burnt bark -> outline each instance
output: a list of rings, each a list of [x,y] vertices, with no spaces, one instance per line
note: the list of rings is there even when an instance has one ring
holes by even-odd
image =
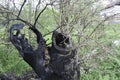
[[[27,63],[32,67],[35,72],[40,78],[40,80],[80,80],[80,71],[78,62],[77,51],[74,47],[74,46],[70,37],[64,34],[57,31],[54,31],[52,37],[52,45],[51,47],[47,47],[44,39],[41,34],[36,27],[30,27],[30,31],[31,29],[36,36],[37,36],[37,40],[38,46],[36,50],[34,50],[25,37],[25,34],[23,34],[19,31],[25,26],[22,24],[15,24],[11,26],[10,33],[10,39],[12,43],[16,48],[19,52],[20,54]],[[15,30],[16,32],[16,33],[14,32]]]

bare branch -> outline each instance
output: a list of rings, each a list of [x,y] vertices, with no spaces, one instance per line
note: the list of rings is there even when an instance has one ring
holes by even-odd
[[[38,8],[41,2],[41,0],[39,0],[36,6],[35,13],[35,19],[36,19]]]
[[[33,26],[31,23],[20,18],[15,19],[18,20],[19,20],[26,24],[30,27],[34,27]]]
[[[6,23],[10,21],[16,21],[14,20],[20,21],[24,23],[30,27],[33,27],[33,25],[27,21],[23,20],[25,19],[18,18],[14,18],[12,19],[8,19],[2,22],[6,22]]]
[[[43,35],[43,37],[44,37],[55,31],[61,27],[60,25],[59,27],[58,27],[52,31],[47,33],[48,34]]]
[[[14,7],[14,9],[15,9],[19,10],[16,5],[15,0],[13,0],[12,3]]]
[[[44,12],[48,5],[47,3],[46,5],[38,15],[35,20],[34,25],[35,27],[36,25],[36,24],[38,20],[38,19],[43,12]]]
[[[102,24],[106,21],[112,17],[114,17],[114,16],[119,14],[115,14],[109,17],[106,17],[105,19],[98,23],[98,24],[91,33],[88,37],[88,39],[91,35],[92,37],[92,35],[96,30],[97,29],[102,25],[100,24]]]
[[[38,20],[38,19],[40,16],[46,9],[49,5],[54,5],[52,4],[56,1],[54,1],[50,3],[45,5],[45,6],[38,15],[35,20],[34,25],[35,27],[36,25],[36,24]]]
[[[24,0],[24,1],[21,7],[17,17],[19,17],[24,5],[25,5],[26,1],[27,0]]]

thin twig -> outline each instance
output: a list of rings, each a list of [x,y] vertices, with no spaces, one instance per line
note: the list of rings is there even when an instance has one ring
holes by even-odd
[[[17,11],[18,10],[19,10],[16,6],[15,0],[12,1],[14,8],[14,12],[16,8]]]
[[[19,20],[26,24],[30,27],[34,27],[33,26],[31,23],[20,18],[15,19],[18,20]]]
[[[44,37],[48,35],[54,31],[60,28],[62,26],[60,26],[58,27],[52,31],[47,33],[48,34],[43,35],[43,37]]]
[[[23,8],[24,4],[25,6],[26,0],[24,0],[24,1],[21,7],[17,17],[19,17]]]
[[[17,18],[13,19],[8,19],[5,21],[3,22],[7,22],[16,20],[20,21],[24,23],[30,27],[33,27],[33,25],[27,21],[24,20],[20,18]]]
[[[107,17],[98,24],[91,33],[88,37],[88,39],[91,35],[92,37],[92,35],[101,25],[102,24],[110,18],[115,16],[116,15],[118,14],[115,14],[109,17]]]
[[[41,0],[39,0],[36,6],[35,13],[35,20],[37,15],[39,5],[41,4]]]
[[[41,14],[46,10],[47,6],[52,5],[54,5],[52,4],[56,1],[54,1],[50,3],[45,5],[45,6],[41,11],[36,18],[34,23],[34,27],[35,27],[38,20]]]
[[[44,12],[48,5],[47,3],[46,5],[38,15],[35,20],[34,25],[35,27],[36,25],[36,24],[38,20],[38,19],[43,12]]]

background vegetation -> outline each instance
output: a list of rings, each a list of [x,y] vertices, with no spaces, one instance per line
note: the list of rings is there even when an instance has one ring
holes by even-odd
[[[53,8],[54,5],[50,5],[53,7],[48,8],[42,13],[38,21],[37,26],[43,35],[46,40],[48,45],[50,45],[51,41],[51,32],[56,29],[58,28],[63,32],[67,34],[72,37],[75,44],[75,46],[78,50],[78,54],[80,59],[81,75],[81,80],[120,80],[120,53],[119,55],[120,49],[120,30],[120,24],[105,24],[106,20],[109,20],[109,18],[101,19],[100,15],[99,17],[99,11],[103,8],[101,7],[98,9],[91,9],[92,3],[95,1],[91,0],[88,1],[84,0],[68,0],[64,5],[64,0],[61,0],[60,4],[56,5],[65,6],[60,8],[58,11],[56,8]],[[9,29],[12,24],[22,22],[20,21],[5,21],[12,18],[16,18],[16,16],[15,15],[20,11],[12,9],[14,11],[10,12],[10,13],[8,12],[12,10],[9,6],[4,6],[4,8],[1,4],[0,10],[1,8],[0,17],[1,22],[0,29],[0,74],[9,73],[14,73],[17,75],[22,75],[24,71],[31,70],[31,69],[28,64],[25,63],[20,56],[17,51],[10,42],[9,37]],[[33,23],[35,19],[34,18],[35,11],[34,9],[32,10],[30,5],[32,4],[29,1],[25,6],[20,16],[25,19],[25,20],[30,22]],[[35,35],[30,32],[29,32],[27,27],[22,31],[26,34],[30,42],[33,46],[36,46],[34,41],[35,39]],[[39,6],[37,14],[44,8]],[[115,43],[116,39],[119,42]]]

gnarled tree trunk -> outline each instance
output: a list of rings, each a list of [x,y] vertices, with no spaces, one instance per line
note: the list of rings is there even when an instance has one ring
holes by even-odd
[[[15,24],[11,26],[10,33],[10,39],[14,46],[16,47],[20,54],[23,58],[33,69],[40,78],[40,80],[79,80],[80,74],[79,66],[78,62],[77,53],[76,49],[75,49],[70,37],[57,31],[54,31],[52,37],[52,45],[51,47],[47,47],[44,39],[43,38],[41,33],[34,27],[30,27],[30,31],[31,30],[36,34],[37,38],[37,40],[38,46],[36,50],[34,50],[25,37],[20,31],[24,26],[23,24]],[[16,31],[16,34],[13,32]]]

